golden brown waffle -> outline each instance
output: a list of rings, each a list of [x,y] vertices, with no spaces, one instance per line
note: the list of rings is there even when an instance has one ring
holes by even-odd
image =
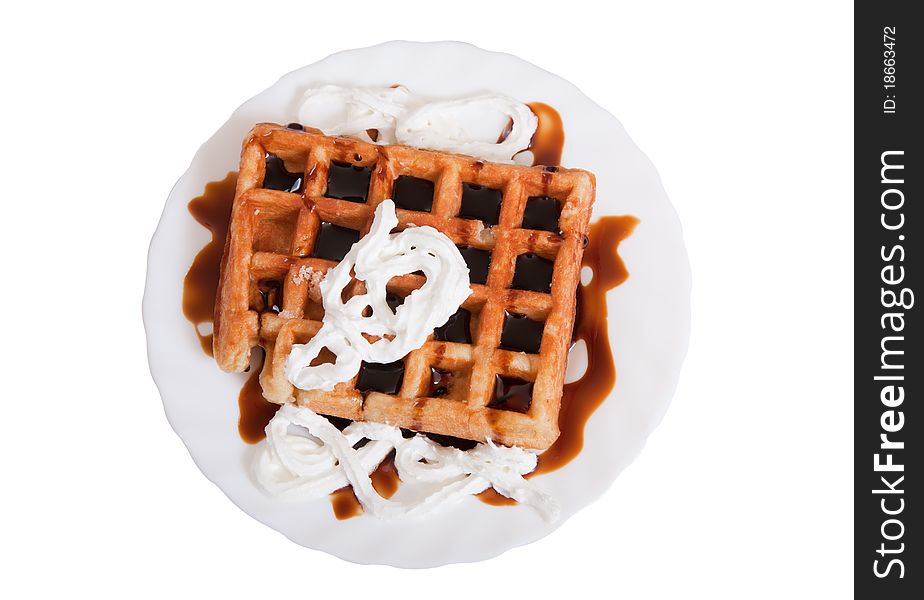
[[[259,345],[266,349],[266,359],[260,379],[266,398],[277,403],[295,402],[317,412],[349,419],[383,422],[418,431],[544,450],[559,436],[558,417],[564,375],[575,314],[575,293],[595,190],[594,174],[581,170],[494,164],[467,157],[400,146],[383,146],[270,124],[258,124],[245,139],[215,312],[214,356],[222,369],[239,373],[248,367],[250,349]],[[397,209],[400,230],[413,225],[431,225],[459,244],[491,252],[487,285],[472,284],[473,292],[461,307],[470,312],[470,343],[431,340],[404,358],[403,380],[396,394],[357,390],[357,378],[337,385],[332,392],[296,390],[285,377],[285,362],[293,344],[305,343],[320,328],[323,315],[317,284],[334,261],[313,257],[322,222],[345,227],[364,235],[372,222],[375,206],[391,196],[398,176],[411,176],[435,182],[431,212]],[[371,169],[367,198],[364,203],[326,197],[332,161]],[[504,192],[497,226],[459,217],[463,182]],[[500,348],[507,312],[545,323],[537,355]],[[517,258],[525,254],[554,261],[550,293],[512,288]],[[521,228],[527,199],[536,196],[556,198],[560,203],[559,233]],[[296,194],[263,188],[268,156],[281,158],[287,170],[303,178]],[[392,279],[388,290],[402,297],[424,284],[424,278],[413,274]],[[497,399],[503,390],[524,390],[532,382],[532,397],[525,406],[520,397]],[[434,377],[443,378],[433,394]]]

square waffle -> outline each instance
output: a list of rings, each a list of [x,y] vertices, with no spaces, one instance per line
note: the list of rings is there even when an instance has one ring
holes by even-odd
[[[276,403],[294,402],[324,415],[386,423],[417,431],[541,450],[556,441],[564,374],[573,328],[582,257],[595,191],[594,175],[583,170],[490,163],[463,156],[399,146],[381,146],[294,127],[258,123],[244,141],[237,187],[223,260],[215,314],[214,357],[223,370],[235,372],[247,370],[251,348],[261,345],[267,353],[260,379],[265,398]],[[413,226],[431,225],[455,241],[470,267],[473,293],[445,326],[438,328],[425,344],[394,364],[364,365],[357,376],[328,392],[294,389],[285,376],[285,361],[293,345],[307,342],[320,328],[323,312],[318,285],[325,274],[370,227],[376,206],[385,198],[394,198],[400,230]],[[410,273],[389,281],[389,301],[397,304],[426,280]]]

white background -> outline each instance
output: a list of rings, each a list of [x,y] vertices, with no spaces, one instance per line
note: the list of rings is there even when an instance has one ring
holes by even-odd
[[[3,392],[3,494],[0,501],[0,596],[13,597],[83,596],[108,597],[333,597],[550,598],[600,592],[623,598],[839,598],[850,594],[852,575],[852,16],[845,2],[776,2],[769,8],[737,2],[400,2],[301,2],[115,4],[91,7],[86,3],[16,3],[0,17],[2,164],[2,314],[8,367]],[[517,55],[568,79],[617,116],[658,168],[684,225],[694,278],[692,341],[675,401],[639,459],[622,474],[608,494],[544,540],[485,563],[418,571],[356,566],[297,546],[240,512],[200,474],[166,420],[147,367],[140,309],[147,245],[167,194],[198,148],[240,103],[273,83],[282,74],[340,50],[390,39],[457,39]]]

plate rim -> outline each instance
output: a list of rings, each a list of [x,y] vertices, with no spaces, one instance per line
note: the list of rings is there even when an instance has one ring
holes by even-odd
[[[255,520],[279,532],[298,545],[331,554],[348,561],[363,564],[389,564],[400,567],[427,567],[464,562],[473,562],[490,559],[516,547],[534,542],[560,527],[572,515],[566,515],[541,535],[512,544],[502,544],[496,549],[465,560],[438,561],[420,565],[391,563],[386,561],[363,561],[329,549],[306,545],[282,530],[251,513],[213,477],[196,456],[168,407],[167,395],[152,358],[157,351],[152,333],[157,324],[152,321],[151,304],[154,300],[151,276],[158,239],[167,234],[167,218],[174,195],[191,175],[210,145],[240,110],[285,81],[312,67],[345,55],[382,51],[390,48],[423,47],[475,52],[520,62],[553,78],[605,113],[621,126],[619,120],[603,107],[597,104],[571,82],[511,53],[486,50],[467,42],[455,41],[416,42],[396,40],[359,48],[345,49],[332,53],[317,61],[288,72],[268,87],[243,102],[214,133],[198,147],[186,169],[171,188],[148,246],[144,292],[142,303],[142,319],[145,331],[148,367],[162,401],[164,414],[199,470],[239,508]],[[649,165],[676,225],[682,261],[680,266],[686,275],[681,291],[685,297],[682,330],[676,332],[675,358],[677,365],[667,383],[669,392],[658,413],[653,415],[648,427],[640,433],[640,440],[625,462],[600,489],[588,497],[578,511],[598,501],[627,466],[635,461],[644,448],[650,436],[663,419],[675,394],[689,346],[692,314],[691,306],[692,282],[689,259],[683,239],[683,229],[677,212],[663,187],[660,176],[648,157],[625,132],[625,136],[634,149]],[[612,391],[604,402],[611,400]]]

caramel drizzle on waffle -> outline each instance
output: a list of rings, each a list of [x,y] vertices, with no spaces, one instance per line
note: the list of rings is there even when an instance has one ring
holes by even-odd
[[[217,363],[226,371],[241,372],[247,368],[252,347],[262,346],[268,353],[260,379],[266,399],[279,403],[295,402],[323,414],[351,419],[382,422],[418,431],[544,450],[559,436],[558,419],[564,374],[575,314],[575,293],[595,190],[594,176],[587,171],[490,163],[463,156],[399,146],[379,146],[347,138],[325,136],[316,130],[298,131],[274,124],[257,124],[245,140],[216,303],[214,352]],[[312,256],[322,221],[367,233],[376,205],[392,195],[395,180],[403,174],[435,182],[431,213],[397,209],[399,229],[430,224],[457,243],[492,252],[486,285],[472,284],[473,293],[461,307],[470,311],[472,344],[431,340],[404,358],[404,380],[397,395],[357,391],[355,379],[337,385],[332,392],[298,390],[288,382],[283,369],[292,344],[306,343],[320,328],[323,314],[316,282],[335,262]],[[370,188],[365,203],[325,197],[331,161],[371,168]],[[487,227],[482,221],[459,218],[463,182],[503,191],[498,225]],[[506,311],[545,323],[538,355],[498,348]],[[517,257],[528,252],[553,261],[551,293],[510,289]],[[488,407],[494,392],[495,374],[534,382],[531,402],[525,413]],[[520,229],[528,197],[548,195],[561,201],[560,233]],[[303,174],[300,194],[262,188],[268,154],[284,160],[287,171]],[[455,374],[453,386],[445,397],[428,397],[431,367]],[[282,305],[279,313],[267,311],[259,286],[264,281],[282,282]],[[392,279],[388,291],[404,296],[424,284],[424,278],[412,274]],[[320,275],[306,278],[304,267]]]

